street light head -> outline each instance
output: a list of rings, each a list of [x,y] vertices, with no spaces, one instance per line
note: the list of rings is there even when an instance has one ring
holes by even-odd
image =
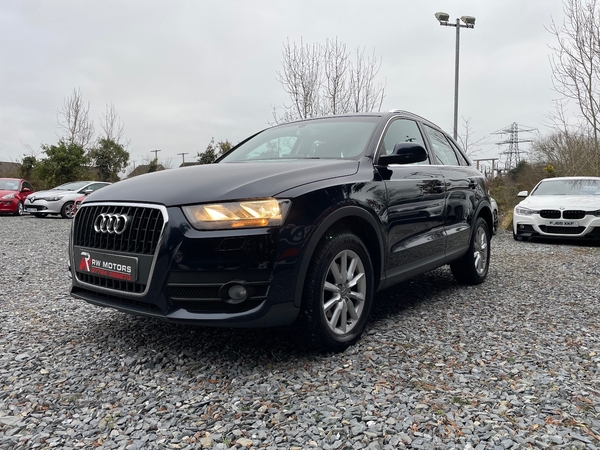
[[[475,26],[475,17],[469,16],[463,16],[459,19],[467,25]]]
[[[436,12],[435,15],[436,19],[440,22],[448,22],[449,18],[449,14],[442,12]]]

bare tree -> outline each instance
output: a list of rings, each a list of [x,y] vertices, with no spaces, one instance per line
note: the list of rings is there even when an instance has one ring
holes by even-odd
[[[356,60],[352,69],[349,88],[353,110],[352,112],[366,112],[380,109],[384,98],[384,85],[380,84],[375,84],[375,78],[379,71],[381,63],[375,58],[374,50],[371,59],[365,59],[363,50],[356,48]]]
[[[324,114],[340,114],[348,111],[351,98],[350,93],[346,85],[347,79],[352,70],[350,66],[345,44],[339,43],[336,37],[335,41],[327,40],[323,52],[323,67],[324,71],[323,94],[323,107],[321,112]]]
[[[114,106],[115,105],[111,103],[106,105],[106,111],[102,116],[101,121],[100,119],[102,129],[104,134],[104,139],[110,140],[126,148],[130,145],[130,140],[125,140],[124,124],[118,115]]]
[[[319,92],[321,88],[322,80],[321,70],[322,60],[321,48],[317,44],[305,45],[302,39],[299,46],[295,42],[292,46],[288,40],[283,49],[283,72],[277,72],[277,79],[281,84],[284,90],[290,97],[292,105],[284,108],[284,115],[281,121],[288,121],[297,118],[304,118],[316,116],[320,110],[319,103]]]
[[[84,148],[92,141],[94,134],[94,128],[93,121],[89,119],[89,112],[90,106],[84,104],[80,89],[74,89],[72,95],[65,99],[63,107],[58,111],[57,118],[58,125],[64,130],[66,136],[61,136],[70,144],[77,144]]]
[[[471,117],[466,118],[462,117],[463,132],[457,134],[456,139],[462,148],[468,156],[473,156],[477,153],[481,151],[481,149],[476,149],[475,146],[479,145],[485,138],[477,139],[475,142],[473,139],[473,130],[471,127]]]
[[[535,141],[532,146],[532,150],[534,154],[535,161],[544,166],[552,168],[552,172],[559,176],[592,176],[596,174],[595,166],[589,163],[591,152],[594,146],[592,136],[585,132],[570,131],[562,132],[557,131],[541,138]]]
[[[600,148],[598,140],[598,134],[600,105],[600,12],[597,0],[563,0],[563,9],[565,16],[563,23],[558,26],[553,20],[548,30],[556,39],[556,46],[551,47],[554,53],[550,60],[553,74],[555,90],[567,98],[575,101],[580,113],[591,132],[594,147],[596,172],[600,174]]]
[[[289,40],[284,44],[282,70],[277,72],[276,80],[280,82],[285,92],[290,96],[291,104],[274,109],[273,114],[276,123],[324,115],[378,110],[381,106],[385,92],[384,85],[375,82],[381,64],[374,55],[370,58],[365,58],[364,49],[356,49],[356,60],[352,61],[345,45],[336,39],[327,39],[325,45],[307,44],[301,39],[300,44],[290,44]],[[278,109],[282,109],[284,114],[278,115]]]

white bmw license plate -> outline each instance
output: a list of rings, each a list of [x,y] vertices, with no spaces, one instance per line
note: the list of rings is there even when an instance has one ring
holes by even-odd
[[[547,227],[548,226],[571,227],[576,227],[578,226],[578,222],[574,221],[560,220],[550,220],[546,222]]]

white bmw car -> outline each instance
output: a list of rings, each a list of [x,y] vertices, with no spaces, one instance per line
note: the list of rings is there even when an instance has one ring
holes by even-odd
[[[518,197],[526,197],[514,208],[513,223],[513,235],[516,240],[526,240],[532,237],[589,238],[600,239],[600,177],[560,177],[545,179],[539,182],[529,194],[525,191],[519,192]]]

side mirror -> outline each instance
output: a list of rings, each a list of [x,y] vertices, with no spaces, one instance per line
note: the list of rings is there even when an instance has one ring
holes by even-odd
[[[30,188],[29,188],[26,187],[22,189],[21,192],[26,193],[28,192],[32,192]]]
[[[527,197],[528,195],[528,191],[521,191],[516,195],[519,197]]]
[[[427,151],[420,143],[414,142],[400,142],[395,145],[392,154],[379,156],[378,165],[383,166],[387,166],[391,164],[407,164],[425,161],[428,159]]]
[[[83,194],[88,195],[94,191],[91,189],[85,189],[83,192]]]

